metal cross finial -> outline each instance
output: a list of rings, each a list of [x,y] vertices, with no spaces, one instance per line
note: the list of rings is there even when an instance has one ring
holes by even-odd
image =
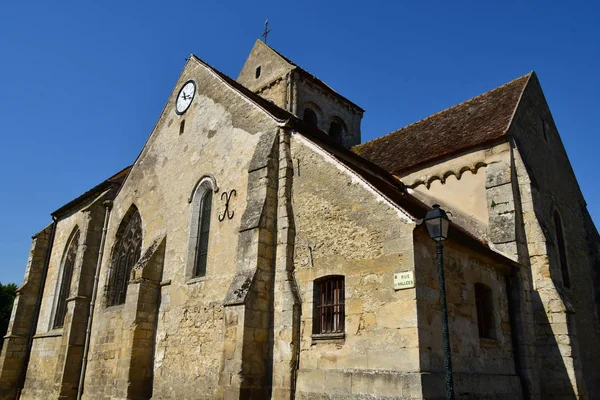
[[[267,42],[267,37],[268,35],[271,31],[272,30],[268,28],[268,18],[265,22],[265,29],[262,35],[260,36],[264,38],[263,40],[266,45]]]

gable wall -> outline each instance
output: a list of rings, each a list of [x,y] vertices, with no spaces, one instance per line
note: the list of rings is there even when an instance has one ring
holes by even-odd
[[[384,201],[329,157],[305,139],[297,135],[292,137],[291,152],[294,168],[292,196],[296,234],[294,258],[295,275],[302,299],[300,353],[297,399],[321,399],[325,396],[338,395],[342,398],[363,398],[367,396],[405,396],[418,397],[420,393],[419,358],[415,289],[397,291],[393,289],[394,273],[414,270],[412,239],[413,222]],[[345,276],[346,293],[345,302],[345,339],[319,340],[313,337],[313,283],[315,279],[332,274]]]
[[[185,398],[191,393],[210,400],[218,395],[219,375],[222,368],[224,325],[223,302],[236,271],[236,256],[240,221],[246,206],[249,165],[261,136],[277,129],[272,120],[192,59],[186,66],[153,133],[115,200],[108,231],[99,287],[106,289],[116,233],[122,218],[133,203],[138,207],[143,223],[142,255],[155,240],[167,235],[160,296],[148,313],[148,329],[147,346],[154,347],[154,359],[148,375],[153,374],[153,398]],[[126,304],[106,308],[106,292],[100,290],[95,317],[86,382],[85,398],[126,397],[130,376],[123,373],[136,374],[128,368],[135,317],[130,314],[137,301],[129,296],[133,287],[130,283]],[[198,180],[207,173],[213,174],[220,189],[213,197],[206,278],[189,281],[185,273],[188,260],[189,230],[191,206],[188,200]],[[190,79],[196,80],[197,91],[190,109],[181,117],[174,112],[174,100],[182,84]],[[234,212],[232,219],[226,218],[220,223],[218,217],[226,208],[220,194],[236,190],[228,209]],[[184,134],[178,135],[181,119],[186,119]]]
[[[598,262],[594,257],[594,249],[598,244],[598,239],[564,148],[537,79],[534,75],[525,92],[513,122],[510,133],[514,136],[513,154],[523,215],[523,224],[537,302],[536,319],[537,346],[543,361],[545,375],[553,374],[554,378],[543,382],[544,391],[549,394],[564,393],[568,395],[575,393],[595,398],[600,394],[598,364],[593,354],[599,353],[598,318],[594,302],[593,269]],[[553,215],[555,209],[559,210],[563,225],[571,287],[565,288],[562,281]],[[558,349],[562,357],[557,357]]]
[[[257,40],[238,76],[237,81],[252,91],[256,91],[264,87],[285,76],[293,67],[274,52],[260,40]],[[257,66],[261,66],[261,73],[258,79],[255,76]],[[285,108],[282,104],[276,102],[280,107]]]

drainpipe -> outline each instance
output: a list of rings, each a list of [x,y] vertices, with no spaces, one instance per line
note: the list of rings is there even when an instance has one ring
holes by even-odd
[[[34,312],[34,318],[30,330],[26,353],[22,370],[20,374],[18,387],[17,388],[16,400],[20,399],[21,394],[25,381],[33,343],[33,339],[35,334],[38,322],[40,309],[44,291],[49,263],[57,226],[57,217],[53,215],[52,217],[53,221],[51,232],[46,253],[39,291],[37,297]]]
[[[77,400],[81,399],[83,392],[84,383],[87,366],[88,356],[94,312],[96,298],[98,287],[101,266],[103,255],[108,223],[112,206],[112,201],[108,200],[103,203],[105,206],[105,213],[98,258],[95,273],[92,295],[90,301],[90,306],[83,352],[82,366],[78,388]]]
[[[298,304],[294,307],[297,307],[297,324],[296,333],[297,337],[296,354],[296,363],[294,373],[294,378],[292,384],[292,394],[291,399],[294,400],[296,397],[296,391],[299,371],[300,367],[301,347],[302,340],[301,335],[301,326],[302,308],[302,304],[301,299],[299,293],[299,286],[294,272],[292,272],[293,281],[295,286],[297,296]]]

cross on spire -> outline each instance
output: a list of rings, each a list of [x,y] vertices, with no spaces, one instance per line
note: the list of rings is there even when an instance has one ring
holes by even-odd
[[[268,18],[265,22],[265,29],[261,37],[263,37],[263,40],[266,45],[267,42],[267,37],[268,35],[271,31],[272,30],[268,28]]]

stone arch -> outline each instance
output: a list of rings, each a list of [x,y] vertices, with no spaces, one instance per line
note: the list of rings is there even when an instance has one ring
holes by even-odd
[[[429,189],[434,181],[439,181],[442,183],[443,183],[443,179],[438,176],[433,176],[428,179],[427,180],[426,185],[427,189]]]
[[[312,102],[308,102],[304,104],[303,111],[303,120],[314,127],[319,128],[323,119],[323,113],[320,107],[316,104]]]
[[[345,123],[341,117],[335,115],[330,118],[328,128],[328,133],[332,139],[338,140],[342,140],[347,133],[348,132],[347,127]]]
[[[120,223],[116,236],[112,254],[109,280],[108,295],[108,306],[122,304],[125,302],[127,290],[132,269],[141,256],[143,234],[142,229],[142,218],[136,206],[132,204]]]

